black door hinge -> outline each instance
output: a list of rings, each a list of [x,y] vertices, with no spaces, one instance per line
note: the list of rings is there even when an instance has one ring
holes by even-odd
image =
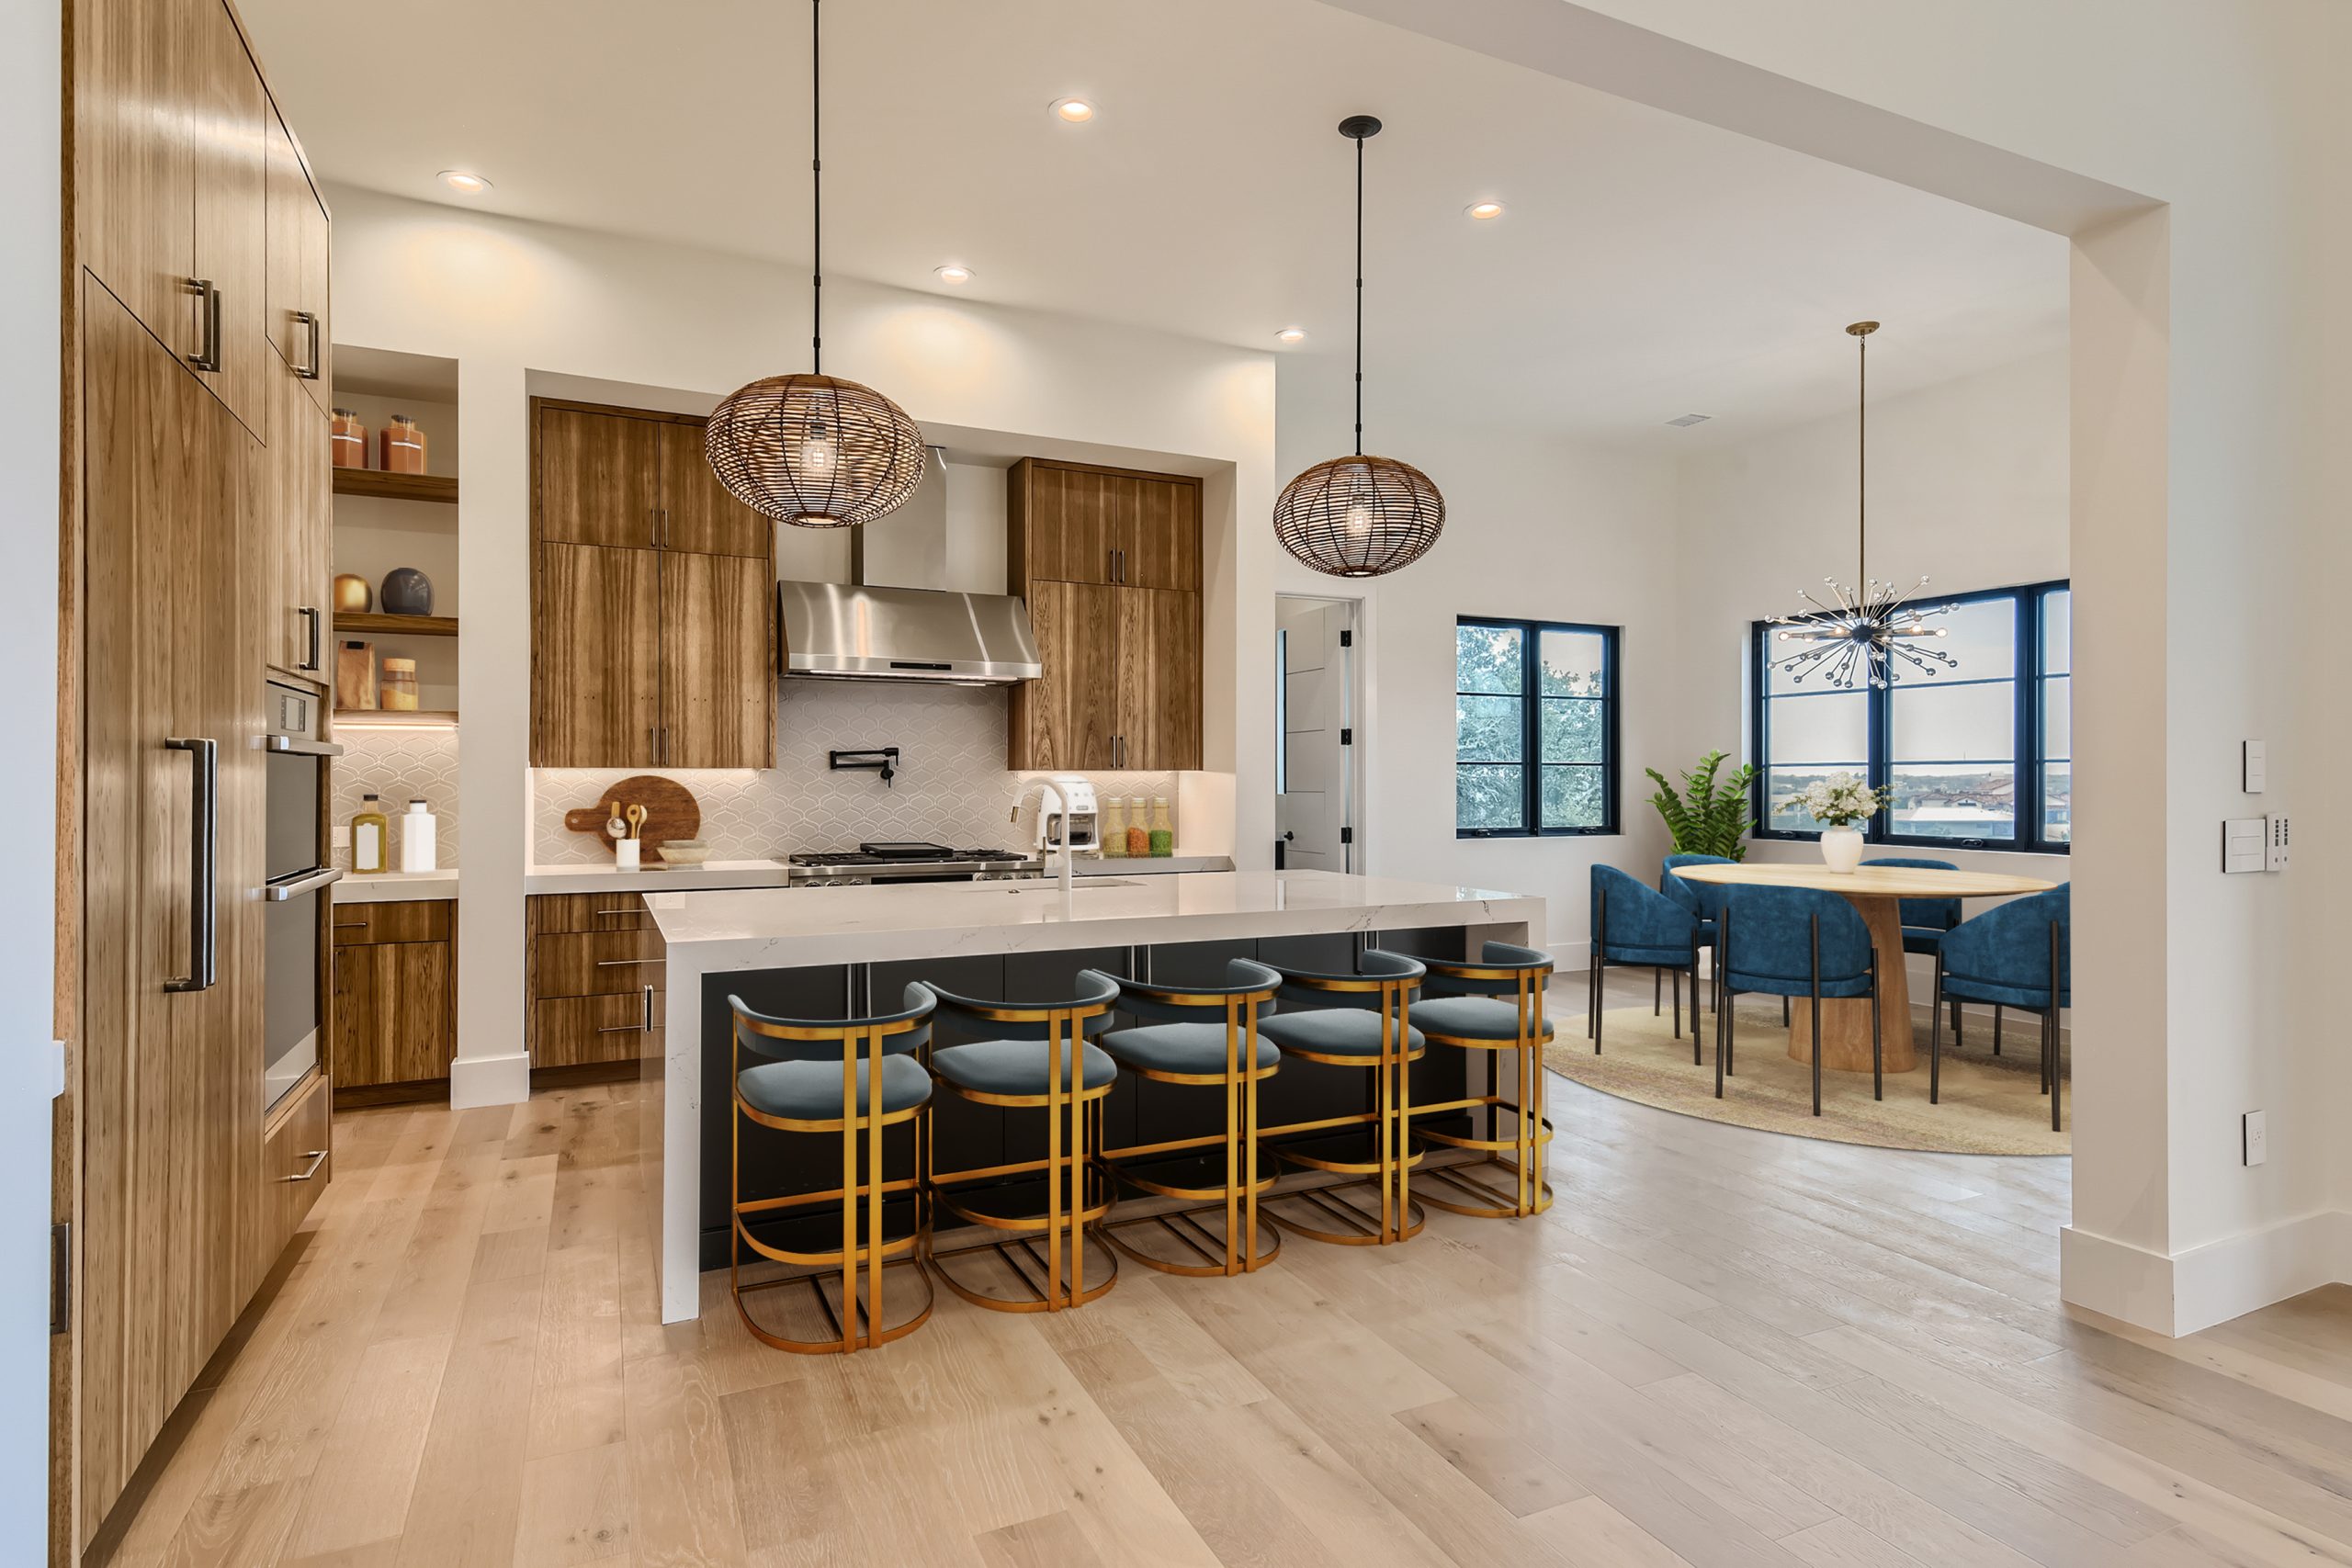
[[[1352,629],[1342,629],[1339,635],[1339,645],[1343,648],[1352,647]]]
[[[1349,826],[1342,826],[1340,830],[1340,841],[1344,845],[1349,845],[1352,843],[1352,828]]]
[[[52,1224],[51,1236],[51,1332],[52,1336],[66,1334],[70,1325],[71,1296],[71,1265],[72,1252],[70,1222]]]
[[[1352,728],[1342,728],[1340,733],[1340,745],[1348,746],[1352,744]]]

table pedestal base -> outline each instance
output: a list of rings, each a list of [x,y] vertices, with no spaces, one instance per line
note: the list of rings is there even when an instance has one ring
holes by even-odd
[[[1887,1075],[1912,1071],[1918,1064],[1913,1033],[1898,898],[1885,897],[1845,895],[1865,919],[1878,960],[1883,1035],[1883,1068]],[[1866,998],[1826,998],[1822,1005],[1822,1057],[1825,1070],[1869,1073],[1872,1066],[1870,1000]],[[1812,1002],[1801,997],[1792,1002],[1788,1054],[1792,1061],[1809,1065],[1812,1060]]]

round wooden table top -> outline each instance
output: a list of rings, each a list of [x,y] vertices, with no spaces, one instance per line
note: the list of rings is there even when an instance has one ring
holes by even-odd
[[[2004,874],[1865,864],[1849,874],[1838,874],[1819,863],[1784,863],[1704,864],[1678,867],[1674,874],[1690,881],[1720,884],[1811,888],[1854,897],[1932,898],[2017,896],[2048,891],[2059,885],[2043,879]]]

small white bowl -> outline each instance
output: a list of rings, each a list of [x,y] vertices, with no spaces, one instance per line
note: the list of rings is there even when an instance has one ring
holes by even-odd
[[[702,864],[709,858],[710,851],[708,844],[702,840],[670,840],[660,845],[660,855],[664,863],[678,866],[694,866]]]

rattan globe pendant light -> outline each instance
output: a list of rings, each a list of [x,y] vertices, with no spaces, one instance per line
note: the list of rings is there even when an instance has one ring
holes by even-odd
[[[1358,114],[1341,121],[1338,130],[1356,144],[1356,280],[1355,451],[1353,455],[1320,462],[1299,474],[1287,485],[1275,503],[1272,519],[1277,539],[1292,556],[1320,573],[1343,578],[1374,577],[1398,570],[1426,555],[1443,529],[1445,501],[1432,481],[1418,468],[1398,459],[1363,454],[1363,142],[1383,129],[1377,118]]]
[[[887,396],[863,384],[821,374],[821,159],[817,146],[821,125],[821,0],[811,0],[812,79],[812,371],[763,378],[740,388],[718,404],[706,428],[706,456],[719,480],[737,499],[767,517],[802,527],[825,528],[870,524],[903,506],[922,478],[926,450],[922,433],[907,413]]]

